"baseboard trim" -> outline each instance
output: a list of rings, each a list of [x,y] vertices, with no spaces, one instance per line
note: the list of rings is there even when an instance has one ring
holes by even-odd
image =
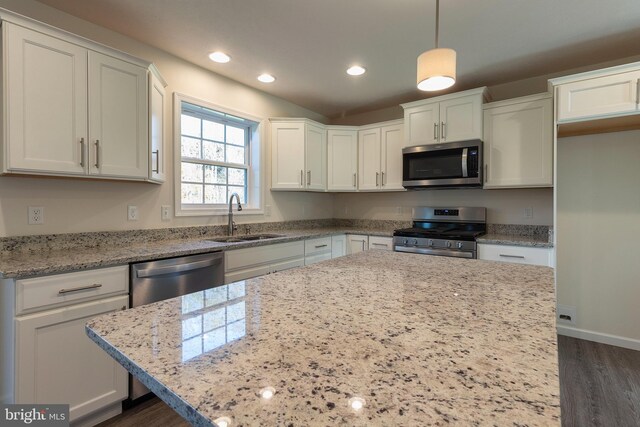
[[[556,326],[558,335],[562,335],[586,340],[625,348],[640,351],[640,340],[602,333],[586,330],[565,326],[560,326]]]

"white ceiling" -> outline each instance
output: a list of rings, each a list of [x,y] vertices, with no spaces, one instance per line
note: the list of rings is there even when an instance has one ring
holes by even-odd
[[[164,50],[215,72],[283,98],[329,117],[377,109],[429,96],[415,89],[415,63],[418,55],[434,46],[435,0],[42,0],[38,1]],[[440,46],[454,48],[458,54],[458,81],[454,89],[459,90],[517,80],[640,54],[640,0],[441,0]],[[229,64],[215,64],[206,55],[215,50],[222,50],[233,56]],[[346,75],[345,68],[357,62],[369,69],[365,75],[355,78]],[[255,78],[264,71],[277,76],[277,81],[269,86],[259,83]]]

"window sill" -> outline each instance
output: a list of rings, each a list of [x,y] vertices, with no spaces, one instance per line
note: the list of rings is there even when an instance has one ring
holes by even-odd
[[[175,213],[175,217],[185,217],[208,216],[227,216],[229,212],[228,207],[222,208],[179,208]],[[264,215],[264,209],[260,208],[243,207],[242,211],[237,211],[237,205],[234,205],[233,210],[233,216],[260,215]]]

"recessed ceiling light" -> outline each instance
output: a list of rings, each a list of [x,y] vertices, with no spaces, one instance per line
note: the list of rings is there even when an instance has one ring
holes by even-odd
[[[358,76],[364,74],[366,71],[367,70],[363,67],[358,65],[354,65],[346,70],[347,74],[354,76]]]
[[[271,83],[275,81],[276,80],[275,77],[269,74],[264,73],[264,74],[259,75],[257,79],[261,82],[266,83]]]
[[[218,51],[217,51],[210,54],[209,57],[212,61],[220,63],[226,63],[230,61],[230,56],[222,52]]]

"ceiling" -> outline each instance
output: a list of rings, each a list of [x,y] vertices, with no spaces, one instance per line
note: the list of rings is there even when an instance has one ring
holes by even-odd
[[[43,3],[161,49],[220,74],[285,99],[331,118],[382,108],[431,96],[416,89],[416,57],[434,46],[435,0],[67,0],[37,0]],[[442,0],[440,7],[440,46],[454,48],[458,54],[458,79],[453,91],[513,81],[640,54],[640,0]],[[212,63],[206,55],[220,49],[233,57],[228,64]],[[344,70],[354,63],[362,64],[369,71],[361,77],[349,77]],[[277,76],[276,82],[266,86],[255,78],[265,71]]]

